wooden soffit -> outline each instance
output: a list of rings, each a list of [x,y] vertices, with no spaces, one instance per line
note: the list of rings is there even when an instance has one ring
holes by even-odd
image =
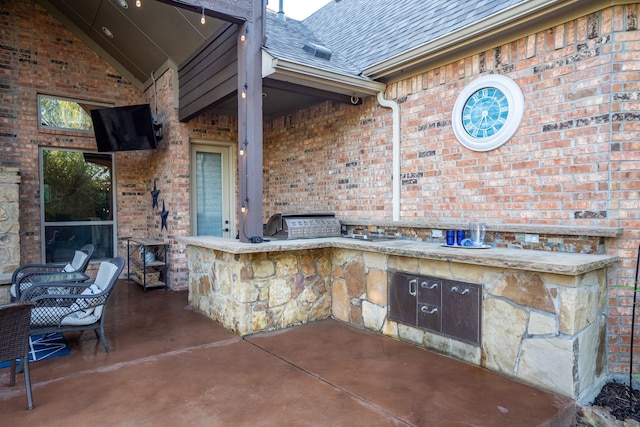
[[[197,12],[204,10],[205,16],[209,16],[218,19],[233,23],[238,25],[246,21],[253,22],[253,2],[262,0],[171,0],[156,0],[170,5]]]

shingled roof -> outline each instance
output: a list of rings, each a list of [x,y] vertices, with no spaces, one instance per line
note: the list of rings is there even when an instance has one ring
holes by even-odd
[[[328,60],[317,57],[303,49],[306,43],[311,43],[321,46],[325,46],[325,42],[314,34],[303,22],[288,18],[285,20],[278,19],[275,13],[269,12],[267,14],[266,35],[267,40],[264,49],[274,57],[322,69],[354,76],[360,76],[360,69],[350,62],[346,60],[340,52],[332,50],[331,58]]]
[[[524,0],[383,0],[344,0],[337,2],[331,2],[303,22],[314,34],[334,50],[342,54],[362,70],[404,52],[426,44],[440,37],[458,30],[525,1]]]
[[[531,0],[392,0],[342,0],[331,2],[303,21],[298,21],[290,18],[280,19],[273,13],[267,13],[266,38],[265,50],[274,57],[316,68],[369,80],[366,69],[386,60],[429,44],[440,38],[505,11],[517,5],[536,2]],[[325,47],[333,53],[329,60],[316,57],[302,49],[307,41]]]

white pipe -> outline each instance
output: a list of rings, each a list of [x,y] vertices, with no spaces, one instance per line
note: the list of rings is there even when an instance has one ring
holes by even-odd
[[[392,137],[393,151],[392,178],[392,213],[393,221],[400,221],[400,190],[401,186],[400,169],[400,109],[398,103],[384,98],[384,92],[378,92],[377,97],[379,104],[383,107],[392,109],[392,126],[393,132]]]

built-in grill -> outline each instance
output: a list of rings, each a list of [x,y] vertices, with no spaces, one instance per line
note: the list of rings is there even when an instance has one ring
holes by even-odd
[[[333,213],[296,213],[284,214],[285,213],[272,215],[267,222],[264,234],[266,238],[283,239],[317,238],[322,237],[337,237],[341,236],[341,226],[339,221]]]

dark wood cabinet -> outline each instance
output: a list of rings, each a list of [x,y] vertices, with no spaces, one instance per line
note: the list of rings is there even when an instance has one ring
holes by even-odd
[[[481,286],[462,282],[448,281],[442,285],[442,311],[443,315],[441,332],[446,335],[458,338],[465,341],[479,344],[481,339],[481,317],[480,312],[482,299]]]
[[[481,324],[482,286],[477,284],[413,274],[399,271],[390,271],[388,277],[389,296],[388,314],[389,319],[436,332],[457,339],[477,345],[481,343]]]
[[[417,279],[413,276],[407,273],[395,272],[389,275],[389,307],[388,305],[389,318],[405,323],[411,324],[415,324],[416,322],[417,285]]]

